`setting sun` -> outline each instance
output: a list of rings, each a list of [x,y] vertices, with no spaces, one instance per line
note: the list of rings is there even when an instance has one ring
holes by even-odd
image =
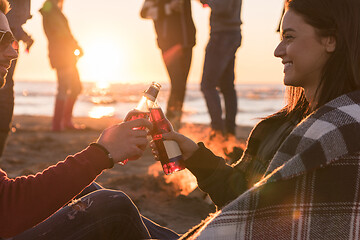
[[[89,112],[89,117],[99,119],[103,117],[109,117],[114,116],[115,112],[115,108],[112,106],[94,106]]]
[[[78,66],[83,78],[88,79],[94,82],[98,82],[102,84],[108,84],[112,82],[122,82],[121,75],[124,65],[125,52],[120,48],[119,43],[112,42],[110,39],[97,39],[91,42],[84,43],[83,47],[84,53],[83,57],[79,61]]]

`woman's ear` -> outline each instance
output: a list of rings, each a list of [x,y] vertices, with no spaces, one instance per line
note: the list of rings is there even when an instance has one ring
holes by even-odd
[[[324,45],[327,52],[330,53],[334,52],[336,48],[336,40],[335,36],[327,36],[329,37],[324,37],[323,40]]]

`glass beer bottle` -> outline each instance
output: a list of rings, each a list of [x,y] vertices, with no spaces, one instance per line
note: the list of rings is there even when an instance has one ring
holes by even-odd
[[[165,116],[161,108],[160,108],[155,101],[154,106],[150,108],[150,120],[153,124],[153,129],[151,132],[152,137],[158,151],[158,156],[163,168],[164,173],[167,175],[184,169],[185,166],[182,154],[178,144],[172,140],[164,140],[161,135],[164,133],[170,132],[172,129],[171,123],[169,121]]]
[[[152,83],[149,87],[144,93],[141,99],[136,107],[129,113],[127,115],[124,120],[125,121],[129,121],[141,118],[144,118],[149,119],[150,113],[150,109],[154,104],[158,94],[161,87],[160,83],[153,82]],[[119,162],[122,165],[124,165],[130,160],[128,159],[123,160],[125,161]],[[141,129],[143,128],[138,128]]]
[[[141,118],[144,118],[149,119],[149,110],[153,105],[156,99],[158,94],[161,87],[160,83],[153,82],[152,83],[149,87],[144,93],[144,94],[138,104],[134,109],[136,111],[132,111],[125,117],[124,121],[129,121]]]

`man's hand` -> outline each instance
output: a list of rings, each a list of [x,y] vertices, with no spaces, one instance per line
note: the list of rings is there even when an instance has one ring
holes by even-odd
[[[119,162],[123,161],[127,159],[135,160],[141,157],[148,143],[147,134],[147,130],[140,130],[139,127],[143,127],[147,128],[151,130],[152,126],[151,122],[145,119],[139,119],[131,121],[125,122],[120,124],[112,126],[104,130],[97,141],[101,145],[107,149],[110,153],[115,162]]]
[[[34,42],[34,40],[30,37],[25,41],[24,42],[26,46],[26,52],[30,52],[29,51]]]

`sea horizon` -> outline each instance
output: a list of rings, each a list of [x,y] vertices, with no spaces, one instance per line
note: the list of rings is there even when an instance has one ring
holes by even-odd
[[[115,117],[123,119],[128,111],[134,108],[141,97],[144,90],[148,87],[150,83],[109,83],[83,82],[83,91],[79,96],[78,100],[74,108],[74,117],[89,117],[93,118],[110,117]],[[252,126],[262,118],[267,116],[277,111],[283,107],[284,103],[284,86],[281,84],[236,84],[238,100],[238,112],[236,121],[237,125],[248,126]],[[52,116],[57,84],[55,81],[38,80],[17,80],[15,83],[15,100],[14,115]],[[201,92],[199,83],[188,83],[186,95],[184,103],[182,122],[209,124],[210,120],[205,101]],[[170,87],[170,83],[161,83],[162,87],[158,96],[158,101],[161,107],[165,110]]]

